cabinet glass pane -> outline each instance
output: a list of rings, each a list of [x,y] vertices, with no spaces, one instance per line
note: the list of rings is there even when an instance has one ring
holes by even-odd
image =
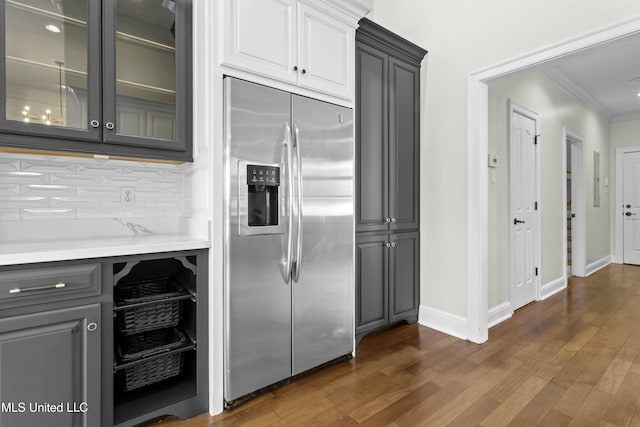
[[[174,140],[176,120],[176,66],[175,43],[175,3],[170,0],[118,0],[116,8],[116,129],[117,134],[157,139]]]
[[[6,119],[11,120],[78,129],[87,129],[87,69],[88,37],[87,26],[88,0],[5,0],[6,92]]]

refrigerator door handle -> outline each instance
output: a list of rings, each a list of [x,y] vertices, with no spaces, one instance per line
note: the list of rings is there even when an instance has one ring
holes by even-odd
[[[293,262],[293,237],[293,190],[294,186],[292,153],[291,134],[291,129],[288,121],[285,125],[285,136],[283,141],[283,145],[286,151],[285,161],[287,181],[286,182],[286,193],[285,198],[286,202],[287,228],[287,249],[285,269],[285,283],[288,284],[292,276]]]
[[[302,170],[302,166],[299,139],[299,128],[294,123],[294,134],[293,147],[295,148],[297,188],[297,226],[296,230],[297,234],[296,239],[296,249],[295,258],[293,263],[292,276],[293,281],[297,283],[299,278],[302,260],[302,236],[303,232],[302,227],[302,203],[303,199]]]

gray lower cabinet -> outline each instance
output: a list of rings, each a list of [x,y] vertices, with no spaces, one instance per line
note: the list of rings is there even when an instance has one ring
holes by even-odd
[[[404,321],[412,323],[417,322],[419,299],[419,232],[358,235],[356,239],[356,340],[359,341],[365,334],[397,322]]]
[[[405,320],[414,323],[417,319],[419,303],[419,232],[411,232],[409,233],[399,233],[389,235],[390,244],[389,253],[390,277],[391,277],[389,289],[389,319],[390,323]]]
[[[356,336],[360,336],[369,331],[388,325],[389,321],[388,296],[389,278],[389,249],[385,246],[388,241],[388,234],[376,235],[358,236],[356,240],[356,268],[357,272],[356,283]]]
[[[100,371],[101,357],[100,304],[82,306],[22,315],[0,319],[0,400],[2,407],[0,411],[0,426],[7,427],[39,426],[58,427],[100,426]]]
[[[103,374],[103,426],[131,427],[146,423],[155,418],[171,415],[186,419],[208,411],[208,349],[207,273],[208,259],[206,250],[139,255],[102,259],[105,292],[111,294],[113,319],[103,345],[111,350],[104,355]]]
[[[46,426],[51,427],[132,427],[166,415],[188,418],[208,411],[208,377],[207,250],[186,251],[7,266],[0,267],[0,427]]]

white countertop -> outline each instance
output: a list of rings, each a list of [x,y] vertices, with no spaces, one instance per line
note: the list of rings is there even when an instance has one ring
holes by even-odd
[[[0,265],[8,265],[43,262],[116,256],[186,250],[201,249],[210,247],[210,241],[196,238],[185,234],[176,233],[174,234],[158,234],[95,238],[17,242],[8,242],[0,243]]]

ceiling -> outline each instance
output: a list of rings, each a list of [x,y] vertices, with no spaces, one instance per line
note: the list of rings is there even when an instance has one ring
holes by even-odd
[[[583,102],[588,106],[613,122],[640,119],[640,55],[640,33],[615,40],[559,58],[535,67],[549,78],[557,83],[571,95]]]

